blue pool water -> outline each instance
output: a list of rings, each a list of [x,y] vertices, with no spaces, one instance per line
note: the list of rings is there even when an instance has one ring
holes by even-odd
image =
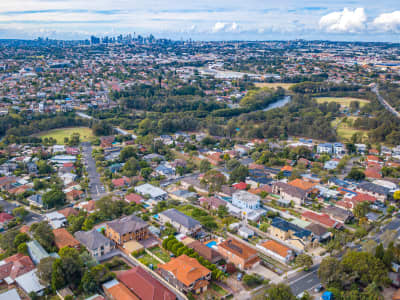
[[[212,241],[206,244],[206,246],[210,248],[211,248],[216,245],[217,245],[216,241]]]
[[[101,232],[103,228],[106,229],[105,226],[102,226],[96,229],[98,232]]]
[[[159,218],[159,215],[157,214],[153,216],[156,220],[157,219]]]

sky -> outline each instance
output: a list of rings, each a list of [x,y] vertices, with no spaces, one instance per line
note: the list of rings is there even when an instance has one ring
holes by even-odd
[[[288,40],[295,39],[357,41],[379,41],[400,42],[400,0],[308,0],[304,1],[294,0],[0,0],[0,38],[17,38],[30,39],[39,37],[46,37],[60,39],[78,39],[87,38],[91,35],[104,36],[133,33],[144,35],[152,34],[158,38],[206,40]]]

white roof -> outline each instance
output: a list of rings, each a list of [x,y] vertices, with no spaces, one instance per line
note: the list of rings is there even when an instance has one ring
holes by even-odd
[[[0,295],[0,300],[22,300],[17,292],[16,288],[13,289],[9,290],[1,294]]]
[[[46,286],[41,285],[39,281],[39,279],[36,274],[36,269],[33,270],[20,276],[16,278],[16,281],[21,288],[28,294],[32,292],[36,293],[41,291],[46,288],[44,287]]]
[[[165,191],[161,189],[150,184],[147,183],[136,187],[135,186],[135,191],[143,195],[150,195],[151,198],[156,198],[165,195],[166,193]]]

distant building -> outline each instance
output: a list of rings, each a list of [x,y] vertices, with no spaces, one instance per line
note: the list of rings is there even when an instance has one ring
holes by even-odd
[[[86,247],[86,249],[90,252],[93,257],[97,258],[102,256],[108,253],[114,249],[115,243],[106,237],[101,233],[95,229],[90,230],[92,231],[79,231],[74,234],[75,238]]]
[[[167,198],[168,194],[163,190],[150,184],[146,183],[146,184],[141,185],[134,188],[136,192],[144,196],[149,195],[151,199],[158,200],[164,200]]]
[[[231,262],[240,270],[246,270],[251,268],[255,265],[260,262],[258,255],[256,250],[233,238],[230,238],[225,241],[219,244],[218,245],[218,252],[223,256],[226,261]]]

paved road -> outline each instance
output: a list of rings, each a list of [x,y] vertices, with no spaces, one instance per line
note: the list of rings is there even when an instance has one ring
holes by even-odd
[[[313,289],[315,287],[320,284],[320,279],[319,281],[318,274],[319,264],[317,264],[310,268],[311,269],[307,272],[302,272],[298,273],[289,279],[288,278],[287,284],[291,286],[290,287],[294,295],[298,295],[305,291]]]
[[[377,84],[372,87],[372,90],[376,95],[378,99],[379,102],[390,112],[397,117],[400,118],[400,113],[395,110],[381,95],[380,95]]]
[[[95,161],[92,156],[92,145],[88,142],[82,142],[82,153],[83,161],[86,166],[87,171],[89,180],[89,193],[93,200],[98,200],[106,194],[105,188],[100,179],[100,175],[98,174]]]

